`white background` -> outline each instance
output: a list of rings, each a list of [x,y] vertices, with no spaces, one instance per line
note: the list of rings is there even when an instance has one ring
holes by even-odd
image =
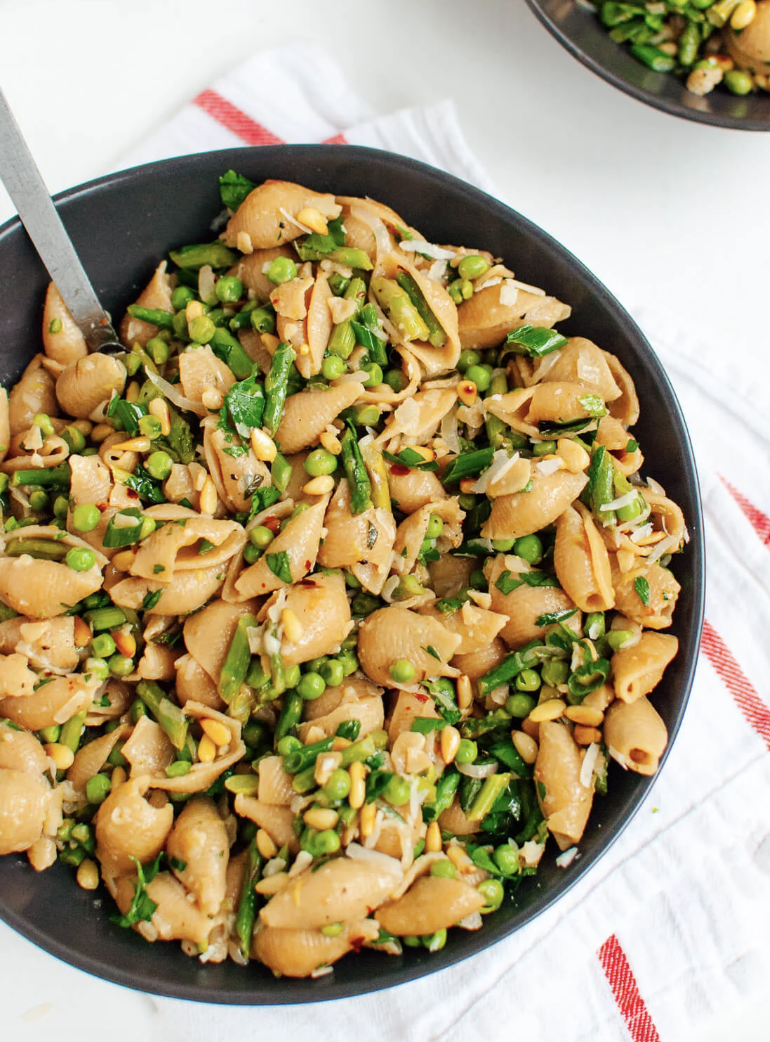
[[[1,83],[52,193],[108,172],[124,153],[232,65],[273,46],[299,39],[318,43],[341,61],[352,88],[379,113],[453,97],[468,141],[507,202],[546,229],[582,259],[631,311],[663,315],[672,331],[686,329],[737,355],[746,344],[769,346],[767,322],[770,211],[766,205],[770,136],[703,127],[659,113],[617,92],[579,65],[540,27],[521,0],[361,0],[356,4],[311,0],[273,3],[249,0],[0,0]],[[92,979],[50,958],[0,924],[1,1036],[9,1042],[92,1042],[107,1035],[114,1042],[150,1042],[153,1005],[148,998]],[[675,1042],[758,1042],[768,1037],[764,1008],[760,1002]],[[0,222],[15,212],[0,188]]]

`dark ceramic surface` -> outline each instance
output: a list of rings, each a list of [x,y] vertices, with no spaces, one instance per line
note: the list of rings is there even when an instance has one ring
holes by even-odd
[[[585,335],[616,353],[634,377],[643,406],[637,431],[651,472],[683,508],[693,540],[673,567],[683,588],[672,629],[680,639],[680,653],[665,675],[666,697],[656,700],[673,740],[681,721],[694,673],[702,621],[703,567],[702,517],[693,455],[678,403],[660,363],[635,323],[605,288],[557,242],[514,211],[463,182],[414,161],[375,151],[334,145],[248,148],[181,158],[112,175],[58,196],[60,211],[104,305],[118,318],[150,277],[160,257],[184,243],[211,239],[210,224],[220,209],[216,176],[232,167],[257,182],[270,177],[296,180],[317,189],[352,195],[370,195],[392,206],[433,242],[477,245],[505,257],[523,280],[543,286],[573,306],[573,317],[560,327],[566,332]],[[447,947],[435,956],[409,949],[401,959],[368,952],[342,960],[331,975],[316,981],[275,980],[262,966],[204,965],[181,954],[177,944],[146,944],[141,938],[110,923],[111,903],[105,895],[97,908],[93,896],[76,887],[71,869],[59,864],[37,875],[20,855],[0,858],[0,918],[49,952],[91,973],[137,989],[195,1000],[241,1004],[293,1003],[345,997],[384,988],[442,969],[483,949],[520,928],[554,902],[594,865],[628,822],[654,782],[613,768],[609,796],[597,801],[579,858],[567,871],[554,867],[552,845],[534,884],[520,889],[516,906],[507,901],[477,933],[451,932]],[[0,228],[0,381],[10,386],[40,346],[40,322],[47,275],[16,219]]]
[[[560,43],[586,66],[608,82],[632,96],[665,112],[700,123],[740,130],[770,131],[770,94],[762,91],[746,97],[733,96],[724,88],[718,88],[705,97],[700,97],[686,90],[684,81],[673,75],[654,72],[633,58],[626,47],[615,43],[592,10],[574,0],[527,0],[529,7]]]

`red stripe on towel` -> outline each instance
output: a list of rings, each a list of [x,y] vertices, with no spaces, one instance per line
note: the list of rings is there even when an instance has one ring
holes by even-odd
[[[733,486],[723,477],[719,475],[720,479],[740,508],[764,544],[770,546],[770,518],[737,489]]]
[[[250,145],[268,145],[284,143],[282,139],[254,120],[235,106],[221,95],[210,89],[202,91],[192,102],[246,143]]]
[[[603,944],[597,954],[620,1013],[625,1022],[633,1042],[660,1042],[660,1036],[651,1018],[640,992],[627,958],[615,935],[611,935]]]
[[[346,138],[344,133],[341,132],[337,134],[324,140],[322,143],[327,144],[347,144],[349,143]]]
[[[702,640],[702,649],[735,701],[747,721],[770,749],[770,711],[740,667],[737,661],[715,630],[707,620],[704,624]]]

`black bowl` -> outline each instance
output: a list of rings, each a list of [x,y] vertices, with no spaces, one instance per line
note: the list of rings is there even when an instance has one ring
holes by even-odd
[[[615,299],[580,262],[544,232],[496,200],[454,178],[416,162],[379,151],[333,145],[246,148],[174,159],[109,176],[58,196],[59,209],[102,302],[117,317],[134,298],[164,254],[183,243],[211,239],[211,220],[220,210],[216,176],[232,167],[257,182],[270,177],[296,180],[318,190],[373,197],[391,205],[432,241],[476,245],[506,258],[526,282],[542,285],[572,305],[575,312],[563,331],[583,334],[616,353],[635,379],[643,406],[638,431],[650,471],[682,506],[693,538],[674,568],[682,587],[673,630],[680,639],[680,652],[666,674],[666,697],[656,700],[673,740],[680,724],[693,677],[701,631],[704,573],[701,506],[694,460],[680,408],[664,370],[639,329]],[[557,868],[551,851],[534,882],[519,891],[515,905],[508,901],[476,933],[451,932],[446,949],[434,955],[409,949],[399,959],[367,951],[339,962],[332,975],[313,981],[275,980],[263,966],[241,968],[232,963],[206,966],[183,955],[175,944],[148,944],[135,934],[110,923],[110,899],[98,901],[76,886],[72,871],[60,863],[37,875],[21,856],[0,858],[0,917],[45,950],[93,974],[137,989],[195,1000],[242,1004],[294,1003],[351,996],[398,984],[451,965],[512,933],[551,905],[594,865],[626,825],[654,782],[613,769],[609,797],[598,800],[578,859],[567,871]],[[39,330],[47,274],[16,218],[0,229],[0,382],[10,385],[40,346]]]
[[[654,72],[636,60],[625,47],[614,42],[594,11],[575,0],[526,0],[532,11],[566,49],[586,66],[608,82],[630,95],[669,114],[704,124],[742,130],[770,131],[770,94],[762,92],[744,97],[732,95],[724,88],[718,88],[705,97],[700,97],[687,90],[684,81],[674,75]]]

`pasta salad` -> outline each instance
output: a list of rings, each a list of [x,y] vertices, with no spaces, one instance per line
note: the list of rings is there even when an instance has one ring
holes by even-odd
[[[632,378],[615,355],[590,341],[555,331],[571,308],[526,282],[486,250],[431,243],[386,205],[273,180],[258,185],[231,171],[219,178],[226,223],[220,239],[171,251],[121,321],[122,354],[90,354],[53,283],[47,291],[39,352],[10,392],[0,391],[0,855],[24,852],[35,871],[64,861],[87,891],[103,886],[114,903],[116,928],[134,929],[148,941],[174,940],[200,961],[260,961],[277,974],[298,977],[328,973],[337,959],[364,946],[399,956],[407,946],[441,950],[450,928],[477,930],[535,872],[550,843],[564,868],[575,858],[595,800],[607,792],[609,762],[652,776],[668,741],[665,724],[649,699],[678,650],[668,633],[680,587],[668,565],[688,540],[682,512],[653,478],[642,478],[643,452],[632,431],[640,409]]]

